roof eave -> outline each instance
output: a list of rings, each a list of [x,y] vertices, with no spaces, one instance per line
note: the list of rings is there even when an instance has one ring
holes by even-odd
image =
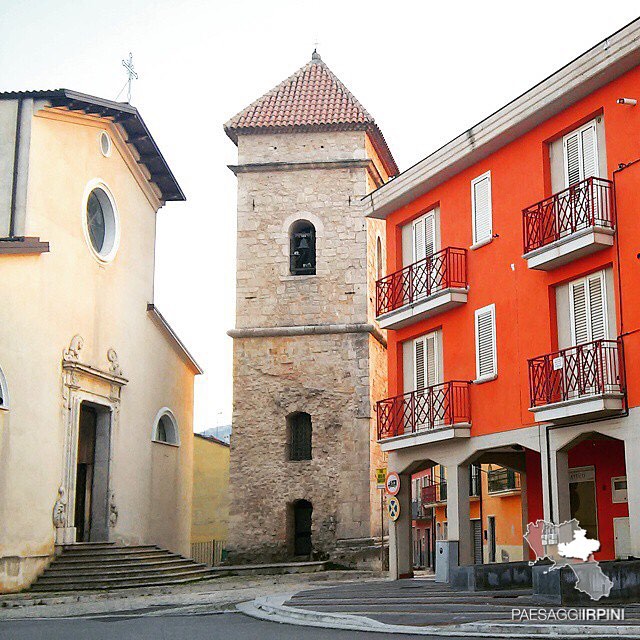
[[[384,219],[393,212],[412,201],[521,136],[543,122],[631,69],[640,63],[640,18],[604,40],[490,116],[452,140],[387,183],[363,198],[366,215],[371,218]]]
[[[0,99],[19,99],[30,98],[48,100],[55,107],[65,107],[71,110],[81,111],[101,117],[111,118],[124,129],[130,139],[134,136],[144,139],[151,149],[144,150],[140,147],[140,143],[130,142],[136,149],[141,157],[142,165],[155,160],[159,166],[155,168],[147,166],[152,182],[156,184],[162,195],[162,201],[185,201],[186,197],[143,120],[136,108],[129,104],[109,100],[67,89],[56,89],[54,90],[0,92]]]

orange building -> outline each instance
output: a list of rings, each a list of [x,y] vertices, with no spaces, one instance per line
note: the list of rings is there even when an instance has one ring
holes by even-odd
[[[634,21],[365,198],[368,216],[387,221],[387,273],[377,283],[377,321],[388,332],[389,396],[377,402],[378,436],[382,450],[388,453],[389,469],[401,474],[401,514],[411,513],[411,476],[437,466],[444,467],[447,481],[447,540],[443,542],[443,557],[450,567],[469,565],[474,561],[470,465],[507,469],[520,475],[521,512],[525,523],[541,518],[559,523],[574,517],[601,545],[596,560],[640,556],[640,477],[626,472],[640,463],[640,377],[634,373],[640,351],[640,223],[640,105],[640,21]],[[411,517],[401,516],[391,528],[391,572],[396,577],[411,574]],[[488,508],[483,512],[482,537],[489,536]]]
[[[498,465],[481,465],[471,464],[470,468],[469,491],[469,508],[473,557],[474,564],[497,562],[519,561],[528,556],[523,549],[523,531],[526,525],[523,521],[520,474]],[[413,567],[435,569],[436,542],[448,540],[447,493],[446,468],[438,465],[412,475],[412,519]]]

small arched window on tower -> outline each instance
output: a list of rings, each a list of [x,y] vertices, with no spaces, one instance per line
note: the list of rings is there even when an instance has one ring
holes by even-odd
[[[316,233],[313,224],[305,220],[298,220],[290,227],[290,273],[293,275],[316,275]]]
[[[297,412],[288,416],[287,420],[287,424],[289,448],[289,460],[295,461],[312,460],[312,423],[310,414],[303,412]]]

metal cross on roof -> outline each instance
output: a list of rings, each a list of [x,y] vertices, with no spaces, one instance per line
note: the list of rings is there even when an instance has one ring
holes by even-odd
[[[128,79],[123,88],[118,95],[118,98],[126,86],[127,90],[127,102],[130,103],[131,101],[131,94],[132,80],[140,78],[134,68],[132,55],[131,51],[127,60],[122,59],[122,64],[125,68],[127,73]]]

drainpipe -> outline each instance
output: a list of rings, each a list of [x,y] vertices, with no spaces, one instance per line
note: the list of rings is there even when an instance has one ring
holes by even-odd
[[[13,168],[12,187],[10,208],[9,221],[9,238],[15,238],[16,213],[16,202],[18,179],[18,169],[19,153],[21,134],[21,124],[23,103],[23,99],[19,97],[17,107],[14,152]]]

